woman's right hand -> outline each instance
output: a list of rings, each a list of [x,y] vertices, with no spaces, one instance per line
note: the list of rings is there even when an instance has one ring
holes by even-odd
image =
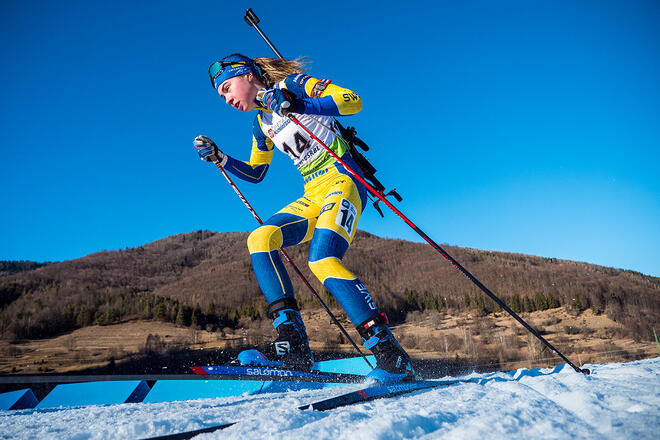
[[[286,116],[288,113],[293,112],[299,107],[298,102],[293,94],[286,90],[276,86],[271,89],[260,89],[257,95],[257,100],[261,102],[265,106],[274,112],[281,116]]]
[[[223,166],[226,161],[227,157],[223,152],[221,152],[218,148],[214,142],[208,137],[203,135],[199,135],[194,139],[193,143],[201,160],[212,162],[219,161]]]

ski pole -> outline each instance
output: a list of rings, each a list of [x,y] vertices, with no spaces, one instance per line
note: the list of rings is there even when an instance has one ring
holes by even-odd
[[[311,132],[293,115],[287,115],[291,120],[308,134],[317,142],[349,172],[354,177],[361,183],[374,195],[396,214],[422,238],[459,270],[487,295],[549,348],[554,353],[562,359],[576,371],[580,373],[590,374],[589,369],[577,367],[565,356],[526,322],[499,298],[485,286],[473,275],[434,241],[420,229],[407,217],[387,200],[385,192],[377,190],[352,169],[343,161],[322,141]],[[245,14],[245,20],[250,26],[254,27],[261,36],[280,59],[283,59],[283,57],[258,26],[259,18],[250,7]]]
[[[313,287],[308,281],[293,261],[284,250],[285,249],[279,248],[280,252],[298,275],[303,282],[318,300],[322,306],[343,334],[350,342],[364,360],[368,364],[370,368],[374,368],[369,361],[364,353],[360,349],[347,332],[341,323],[337,319]],[[235,192],[261,226],[263,224],[262,220],[222,166],[217,156],[214,155],[210,157],[212,161],[221,172]]]
[[[375,196],[387,206],[407,224],[430,245],[468,278],[487,295],[499,305],[558,356],[573,368],[576,372],[580,372],[584,374],[590,374],[589,369],[581,369],[575,365],[509,307],[498,297],[485,286],[456,260],[419,228],[399,210],[387,200],[385,194],[376,190],[348,165],[322,141],[308,129],[292,114],[288,114],[289,119],[297,125],[319,144],[332,156],[354,177],[361,183]]]
[[[292,115],[288,117],[306,132],[340,163],[355,177],[373,194],[381,201],[382,201],[410,226],[417,233],[437,251],[450,262],[476,285],[487,295],[505,310],[552,351],[572,367],[576,372],[580,372],[586,374],[590,374],[589,369],[582,369],[576,366],[511,309],[498,297],[493,293],[420,229],[387,200],[385,197],[393,192],[386,194],[382,191],[378,191],[347,165],[331,150]],[[258,26],[259,20],[250,7],[246,12],[244,19],[250,26],[254,27],[279,58],[283,60],[283,57]],[[380,211],[376,203],[373,205]]]

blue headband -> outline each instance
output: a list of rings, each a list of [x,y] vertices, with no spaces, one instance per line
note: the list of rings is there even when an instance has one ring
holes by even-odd
[[[250,72],[254,73],[257,77],[261,77],[261,69],[256,65],[252,59],[239,55],[231,55],[226,57],[221,61],[214,62],[209,68],[208,72],[213,88],[217,90],[218,86],[226,80],[236,76],[243,75]]]

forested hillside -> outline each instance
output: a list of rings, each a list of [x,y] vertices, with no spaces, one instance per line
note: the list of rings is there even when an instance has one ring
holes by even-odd
[[[264,317],[265,303],[253,275],[246,245],[247,233],[220,233],[198,231],[169,237],[132,249],[99,252],[79,259],[43,265],[26,262],[2,262],[0,269],[0,331],[4,340],[43,338],[93,324],[110,324],[133,319],[154,319],[212,330],[235,325],[241,317],[256,319]],[[659,327],[660,279],[632,272],[583,263],[524,255],[445,246],[446,250],[516,311],[530,312],[563,306],[576,310],[592,309],[595,314],[605,314],[622,325],[625,335],[640,341],[653,339],[652,329]],[[449,263],[425,244],[382,238],[360,231],[345,258],[346,265],[358,274],[378,303],[394,322],[403,323],[410,312],[432,310],[486,314],[496,310],[497,306]],[[289,250],[290,254],[317,290],[332,304],[333,299],[313,277],[306,264],[307,245]],[[295,274],[292,278],[300,304],[307,309],[319,306]]]

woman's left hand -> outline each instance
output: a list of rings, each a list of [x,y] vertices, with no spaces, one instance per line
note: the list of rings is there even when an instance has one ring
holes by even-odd
[[[287,90],[276,87],[272,89],[264,89],[260,90],[257,96],[259,101],[260,101],[269,109],[281,116],[285,116],[289,113],[294,111],[298,103],[294,95]]]

